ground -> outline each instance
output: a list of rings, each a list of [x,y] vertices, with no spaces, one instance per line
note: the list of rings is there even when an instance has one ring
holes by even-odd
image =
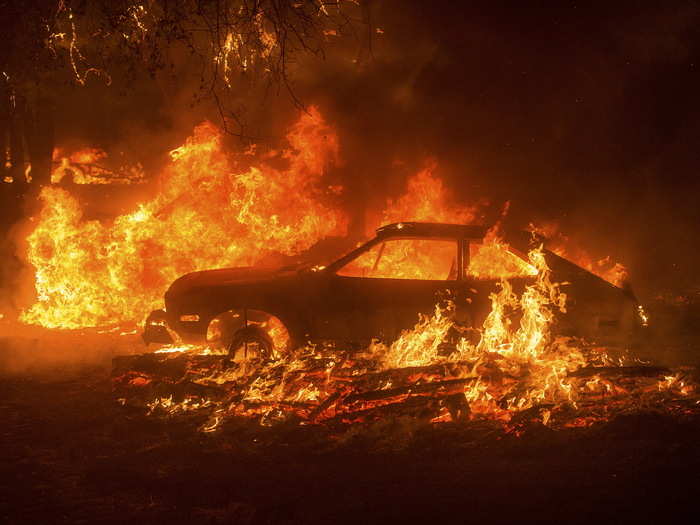
[[[209,524],[426,523],[526,523],[675,522],[694,517],[700,494],[700,419],[695,416],[680,418],[656,410],[620,417],[591,427],[554,431],[542,426],[531,426],[519,437],[503,433],[492,425],[428,424],[400,418],[336,435],[318,427],[284,426],[266,429],[248,421],[231,420],[218,433],[201,433],[197,419],[164,419],[146,415],[144,411],[119,405],[111,392],[111,356],[142,349],[136,335],[84,334],[77,341],[74,333],[18,331],[0,338],[0,416],[3,422],[0,437],[0,523],[205,523]],[[693,361],[692,341],[682,350],[667,351],[665,355]]]
[[[365,434],[338,444],[314,429],[277,429],[273,432],[241,426],[215,436],[199,434],[194,426],[125,412],[111,398],[105,369],[85,369],[63,378],[44,376],[8,378],[2,382],[2,450],[0,520],[9,523],[121,523],[133,520],[148,523],[422,523],[432,520],[451,523],[574,522],[668,521],[670,517],[693,516],[700,491],[698,483],[700,421],[679,421],[652,413],[616,420],[596,428],[558,433],[542,428],[517,438],[479,429],[466,430],[453,426],[411,428],[405,421],[405,442],[388,442]],[[377,428],[376,432],[399,436],[395,428]]]

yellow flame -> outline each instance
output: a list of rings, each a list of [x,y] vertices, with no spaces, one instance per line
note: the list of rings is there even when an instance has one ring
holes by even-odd
[[[148,311],[158,306],[167,287],[182,274],[199,269],[252,265],[271,252],[293,255],[306,249],[325,236],[343,233],[346,220],[342,211],[328,207],[319,183],[328,164],[336,159],[338,148],[337,137],[315,108],[310,108],[291,129],[287,136],[290,148],[277,155],[277,161],[287,167],[273,167],[263,162],[246,170],[235,169],[232,160],[223,150],[221,131],[209,123],[200,125],[182,147],[172,151],[173,161],[160,176],[160,192],[155,198],[137,205],[133,211],[106,223],[84,219],[81,205],[69,192],[57,187],[45,187],[40,195],[43,206],[28,239],[28,261],[35,269],[36,303],[22,314],[21,320],[50,327],[73,328],[139,320]]]

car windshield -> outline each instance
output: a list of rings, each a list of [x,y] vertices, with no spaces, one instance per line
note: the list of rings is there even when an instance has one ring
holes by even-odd
[[[457,278],[457,245],[455,241],[435,239],[397,238],[387,240],[377,244],[348,263],[337,272],[339,276],[370,278],[401,279],[432,280],[453,280]]]

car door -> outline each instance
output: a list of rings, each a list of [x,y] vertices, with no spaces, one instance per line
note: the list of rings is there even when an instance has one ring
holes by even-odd
[[[382,240],[327,276],[327,281],[323,291],[315,302],[313,317],[313,334],[315,339],[334,339],[366,342],[373,338],[389,341],[394,340],[402,330],[410,328],[416,324],[419,313],[432,314],[439,301],[457,293],[464,283],[459,281],[459,242],[455,239],[426,239],[398,237]]]

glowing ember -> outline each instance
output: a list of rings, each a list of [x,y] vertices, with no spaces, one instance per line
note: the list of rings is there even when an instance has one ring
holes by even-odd
[[[261,163],[246,170],[236,169],[232,158],[223,151],[221,132],[209,122],[199,126],[185,144],[171,153],[172,162],[160,176],[161,191],[156,197],[137,206],[133,212],[118,217],[108,224],[84,218],[80,204],[68,191],[55,187],[43,188],[41,195],[43,206],[36,220],[36,226],[28,237],[28,260],[35,269],[37,302],[20,316],[23,321],[51,327],[71,328],[138,320],[161,302],[166,287],[182,274],[201,269],[255,264],[268,254],[275,252],[292,255],[303,251],[325,236],[344,233],[345,220],[341,212],[327,206],[320,183],[327,165],[335,160],[338,150],[337,137],[314,107],[291,128],[287,137],[289,148],[276,155],[276,161],[287,165],[284,169]]]

